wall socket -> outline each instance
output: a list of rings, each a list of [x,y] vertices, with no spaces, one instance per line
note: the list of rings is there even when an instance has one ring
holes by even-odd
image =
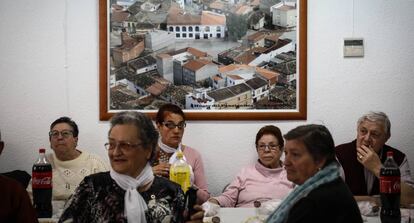
[[[364,43],[363,38],[344,38],[344,42],[343,51],[344,57],[363,57],[364,55]]]

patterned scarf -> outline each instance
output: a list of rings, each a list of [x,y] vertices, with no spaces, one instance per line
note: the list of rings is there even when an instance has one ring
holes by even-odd
[[[111,178],[123,189],[126,191],[124,199],[124,214],[127,218],[127,221],[133,223],[147,223],[145,216],[145,212],[148,208],[148,207],[145,201],[139,193],[137,189],[141,186],[145,185],[154,180],[154,176],[152,170],[152,168],[148,162],[145,167],[137,177],[133,178],[127,175],[117,173],[117,172],[111,169],[110,174]]]
[[[296,187],[283,201],[273,213],[267,218],[266,223],[281,223],[286,222],[290,209],[301,199],[305,197],[313,190],[324,184],[331,182],[339,178],[339,168],[335,162],[330,164],[318,172],[313,176],[304,182],[306,183]]]

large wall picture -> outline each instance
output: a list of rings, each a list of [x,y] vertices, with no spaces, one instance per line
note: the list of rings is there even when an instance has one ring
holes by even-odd
[[[306,119],[307,111],[306,95],[307,91],[307,20],[307,0],[301,0],[114,0],[99,0],[100,80],[100,120],[108,120],[113,113],[125,110],[139,110],[153,117],[160,106],[166,103],[173,103],[180,106],[186,113],[187,118],[191,120],[279,120]]]

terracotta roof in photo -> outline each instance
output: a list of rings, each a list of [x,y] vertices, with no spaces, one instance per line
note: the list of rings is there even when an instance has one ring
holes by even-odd
[[[244,64],[248,64],[253,61],[253,60],[257,58],[256,57],[253,53],[253,52],[249,50],[250,51],[244,52],[244,53],[240,55],[233,59],[235,60],[233,61]]]
[[[187,49],[186,47],[186,51],[199,58],[200,57],[205,57],[209,55],[205,52],[204,52],[192,47],[188,47]]]
[[[129,16],[129,13],[124,11],[114,11],[113,13],[112,11],[111,21],[114,22],[122,22],[127,20]]]
[[[238,75],[227,75],[228,77],[234,80],[243,80],[243,78]]]
[[[154,83],[147,88],[146,91],[153,95],[157,96],[161,95],[161,94],[167,87],[167,86],[157,82]]]
[[[123,7],[121,5],[113,4],[111,6],[112,11],[122,11],[123,9]]]
[[[271,80],[271,79],[276,77],[280,75],[279,73],[266,69],[258,67],[256,67],[256,72],[262,76],[263,77],[269,80]]]
[[[251,52],[256,53],[256,52],[259,53],[263,53],[269,48],[263,47],[255,47],[251,49]]]
[[[229,64],[231,65],[224,66],[219,68],[219,72],[221,73],[225,73],[236,69],[247,69],[252,68],[254,67],[244,64]]]
[[[265,38],[266,34],[263,32],[257,32],[255,33],[250,35],[246,38],[250,41],[252,41],[256,42],[264,38]]]
[[[243,15],[248,13],[253,10],[252,9],[250,6],[246,5],[240,5],[242,6],[238,6],[236,9],[235,14],[239,15]]]
[[[213,2],[208,6],[213,9],[218,9],[223,10],[225,6],[224,2],[223,2],[219,0]]]
[[[200,69],[206,65],[211,63],[210,61],[204,60],[191,60],[185,64],[184,65],[183,67],[192,71],[196,71]]]
[[[185,13],[181,10],[171,10],[171,8],[167,17],[167,24],[170,25],[199,25],[202,19],[200,15],[196,15],[189,13]]]
[[[278,41],[278,40],[280,36],[280,34],[273,33],[269,35],[267,35],[266,34],[265,39],[270,40],[275,42]]]
[[[215,75],[215,77],[214,75],[212,79],[216,81],[222,80],[223,78],[217,75]]]
[[[201,25],[226,25],[226,19],[225,15],[223,15],[209,11],[203,11],[201,17]]]
[[[166,53],[161,53],[156,55],[158,56],[156,57],[161,58],[171,58],[171,55],[170,55]]]

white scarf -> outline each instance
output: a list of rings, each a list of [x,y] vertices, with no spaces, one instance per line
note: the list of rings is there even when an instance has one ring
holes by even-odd
[[[164,151],[165,153],[169,153],[169,154],[173,153],[169,159],[169,164],[173,164],[176,160],[178,158],[176,158],[178,151],[181,151],[183,154],[183,159],[188,163],[186,158],[182,150],[182,144],[180,143],[177,148],[173,148],[163,143],[160,138],[158,145],[159,144],[160,149]],[[190,169],[190,179],[192,185],[194,182],[194,173],[191,165],[189,165]]]
[[[124,214],[127,218],[127,221],[131,223],[147,223],[145,216],[145,212],[148,208],[146,202],[139,193],[137,189],[141,186],[143,186],[153,181],[154,177],[151,166],[150,166],[149,162],[137,177],[133,178],[127,175],[117,173],[117,172],[112,169],[110,171],[110,176],[120,187],[126,191],[124,199]]]

